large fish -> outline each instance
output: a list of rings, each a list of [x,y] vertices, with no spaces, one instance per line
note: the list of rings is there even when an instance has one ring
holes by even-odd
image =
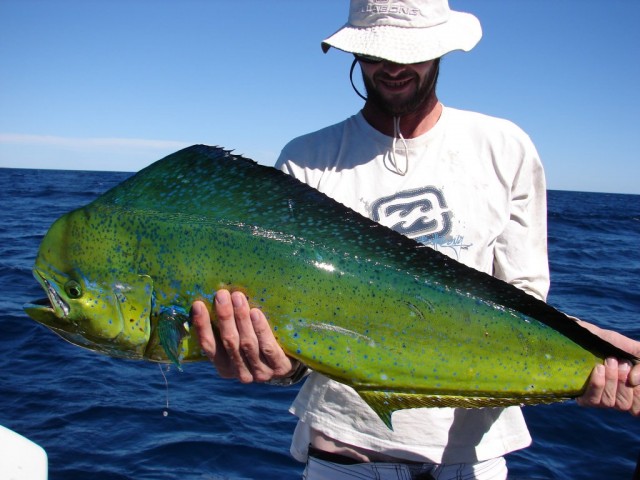
[[[610,355],[638,362],[636,358],[601,340],[549,305],[508,284],[452,260],[358,214],[283,173],[218,148],[199,145],[187,148],[156,162],[86,206],[58,218],[42,241],[33,272],[47,293],[48,299],[24,306],[30,316],[74,344],[117,357],[177,363],[203,359],[196,335],[190,331],[188,309],[197,298],[211,306],[213,292],[221,288],[244,291],[252,304],[263,308],[284,351],[324,375],[353,387],[389,427],[393,411],[406,408],[443,406],[474,407],[548,403],[580,396],[593,367]]]

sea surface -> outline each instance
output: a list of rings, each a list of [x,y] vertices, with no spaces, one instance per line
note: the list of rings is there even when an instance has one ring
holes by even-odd
[[[186,365],[183,372],[149,363],[114,359],[72,346],[32,320],[22,311],[22,304],[45,295],[30,273],[40,240],[55,219],[71,209],[85,204],[130,175],[126,173],[9,169],[0,169],[0,423],[39,443],[48,452],[50,480],[106,479],[242,479],[299,478],[303,467],[291,458],[287,449],[296,420],[286,411],[298,389],[260,385],[248,386],[218,378],[208,363]],[[569,313],[640,339],[640,196],[549,191],[549,243],[552,283],[549,302]],[[507,456],[511,479],[631,479],[640,451],[640,419],[617,411],[582,408],[572,402],[523,408],[534,440],[533,447]]]

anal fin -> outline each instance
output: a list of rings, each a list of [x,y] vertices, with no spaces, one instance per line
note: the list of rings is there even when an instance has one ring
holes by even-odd
[[[552,403],[570,399],[566,397],[561,397],[554,395],[528,396],[492,397],[453,395],[455,394],[442,395],[366,390],[356,390],[362,399],[372,408],[389,429],[393,430],[391,417],[393,413],[398,410],[418,408],[441,408],[445,407],[458,408],[480,408],[513,406],[527,404],[539,404]]]

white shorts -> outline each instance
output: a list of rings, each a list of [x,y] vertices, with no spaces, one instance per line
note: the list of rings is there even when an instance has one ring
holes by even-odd
[[[306,467],[302,476],[303,480],[331,480],[354,479],[366,480],[368,479],[389,480],[506,480],[507,476],[506,460],[502,457],[472,464],[395,463],[379,462],[345,464],[337,463],[309,456]]]

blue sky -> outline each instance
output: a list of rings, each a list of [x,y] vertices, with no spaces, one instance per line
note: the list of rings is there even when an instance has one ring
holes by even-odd
[[[324,56],[318,44],[346,21],[348,0],[0,0],[0,167],[19,167],[134,171],[182,147],[197,143],[220,145],[271,166],[283,145],[291,138],[341,120],[361,109],[362,101],[352,92],[348,78],[351,56],[334,50]],[[638,152],[640,99],[640,2],[636,0],[450,0],[451,8],[475,13],[483,25],[484,37],[471,53],[455,52],[444,57],[438,91],[443,104],[511,119],[532,136],[545,165],[549,188],[556,189],[640,194],[640,156]]]

